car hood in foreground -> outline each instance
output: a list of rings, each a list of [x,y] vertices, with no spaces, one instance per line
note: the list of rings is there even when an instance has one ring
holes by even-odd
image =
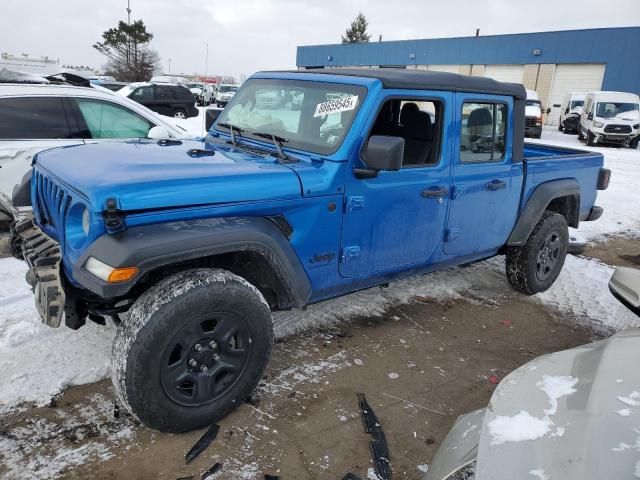
[[[640,348],[640,329],[628,329],[608,339],[580,347],[543,356],[532,361],[508,375],[495,390],[482,421],[477,421],[477,416],[468,415],[460,418],[438,452],[427,475],[429,480],[446,478],[453,470],[472,461],[473,451],[477,448],[475,480],[501,480],[524,479],[563,480],[630,479],[640,474],[640,370],[637,365]],[[473,437],[477,445],[469,445],[469,437]],[[475,433],[481,427],[480,436]]]
[[[151,210],[186,206],[296,198],[301,196],[301,189],[298,177],[292,170],[276,162],[275,157],[255,155],[202,141],[183,141],[178,144],[162,146],[160,142],[148,140],[118,141],[53,149],[37,155],[37,167],[46,174],[54,176],[69,187],[86,197],[95,211],[103,210],[107,198],[116,198],[119,209],[125,211]],[[206,156],[205,152],[214,152]]]

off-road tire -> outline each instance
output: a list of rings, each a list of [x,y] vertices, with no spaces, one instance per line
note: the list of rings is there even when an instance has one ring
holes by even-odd
[[[509,282],[513,288],[525,294],[532,295],[546,290],[554,283],[562,268],[566,257],[569,239],[568,226],[565,218],[560,214],[549,211],[545,211],[524,245],[519,247],[509,247],[506,254],[506,274]],[[540,277],[539,273],[539,256],[543,247],[550,236],[554,238],[552,234],[556,235],[560,242],[557,258],[552,269]]]
[[[257,386],[269,359],[273,342],[273,329],[270,309],[261,293],[244,279],[227,271],[218,269],[195,269],[178,273],[161,281],[141,295],[128,312],[126,320],[118,328],[112,351],[112,381],[120,402],[139,421],[151,428],[166,432],[185,432],[215,423],[242,404]],[[203,355],[200,339],[192,345],[181,336],[186,329],[192,337],[201,338],[204,322],[209,322],[210,335],[214,336],[218,325],[226,325],[229,331],[242,331],[241,350],[234,350],[238,341],[234,335],[231,342],[223,340],[228,335],[220,335],[217,359],[224,358],[225,350],[236,356],[241,351],[242,359],[229,380],[226,372],[224,381],[211,381],[204,376],[208,372],[193,371],[190,366],[190,355]],[[185,367],[193,378],[201,378],[206,384],[202,391],[207,397],[205,404],[190,404],[175,400],[184,390],[167,390],[165,372],[171,362],[181,369]],[[217,370],[212,349],[205,361],[215,362],[208,373],[216,375]],[[174,360],[173,342],[186,344]],[[221,388],[216,395],[208,393],[215,388]],[[195,381],[193,392],[199,392],[195,386],[204,385]],[[172,352],[170,362],[166,361],[168,351]],[[215,320],[221,314],[224,320]]]

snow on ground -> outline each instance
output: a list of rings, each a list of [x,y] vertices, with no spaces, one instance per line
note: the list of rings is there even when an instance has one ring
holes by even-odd
[[[202,107],[198,106],[199,115],[196,117],[192,117],[184,120],[176,119],[172,117],[162,116],[166,121],[170,123],[181,127],[191,134],[198,136],[206,136],[205,123],[205,113],[204,113],[207,108],[214,108],[212,107]]]

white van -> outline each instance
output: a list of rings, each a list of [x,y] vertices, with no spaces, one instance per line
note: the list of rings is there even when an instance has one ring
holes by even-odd
[[[527,95],[525,103],[525,137],[541,138],[542,128],[542,107],[537,92],[527,89],[526,91]]]
[[[640,97],[636,94],[617,92],[599,91],[586,94],[583,111],[580,120],[580,130],[578,136],[579,140],[586,140],[588,146],[600,143],[609,143],[637,148],[640,137]]]
[[[575,128],[577,132],[577,129],[579,122],[569,122],[570,125],[565,125],[565,120],[569,117],[575,118],[576,114],[579,117],[582,112],[586,93],[582,92],[570,92],[565,95],[561,105],[560,117],[558,127],[559,131],[567,130],[571,131]]]

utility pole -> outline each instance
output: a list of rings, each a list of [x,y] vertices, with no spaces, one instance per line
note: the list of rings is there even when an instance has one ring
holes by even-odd
[[[205,74],[204,76],[205,78],[203,83],[206,83],[206,81],[208,73],[208,41],[206,44],[206,49],[205,68]]]
[[[127,9],[126,9],[128,16],[128,20],[127,22],[129,26],[130,24],[130,17],[131,11],[130,4],[130,0],[127,0]]]
[[[171,71],[171,60],[169,57],[168,62],[168,73],[172,72]]]
[[[129,32],[127,42],[127,67],[130,68],[131,45],[131,37]],[[127,7],[126,11],[128,16],[127,25],[130,26],[130,17],[131,11],[130,4],[130,0],[127,0]]]

